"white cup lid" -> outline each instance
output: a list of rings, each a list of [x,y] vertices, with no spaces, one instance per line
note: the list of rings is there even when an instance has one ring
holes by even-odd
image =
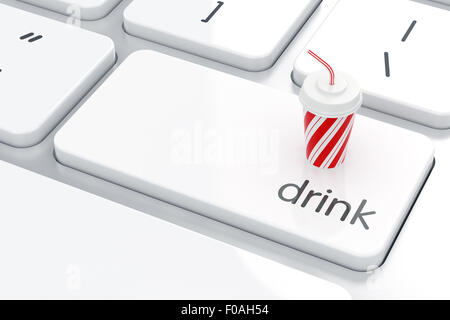
[[[356,112],[361,107],[363,98],[361,90],[355,79],[348,75],[342,72],[336,72],[335,81],[335,85],[330,85],[330,77],[328,71],[318,71],[307,76],[301,89],[299,98],[301,102],[307,110],[317,115],[328,117],[343,117]]]

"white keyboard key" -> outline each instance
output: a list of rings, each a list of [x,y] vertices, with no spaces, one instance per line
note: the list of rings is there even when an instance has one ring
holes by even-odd
[[[297,96],[283,93],[254,83],[150,51],[141,51],[130,56],[55,136],[56,157],[64,164],[264,237],[356,270],[381,265],[433,165],[433,145],[424,136],[361,116],[357,118],[347,159],[343,167],[333,171],[325,171],[308,165],[305,158],[303,127],[303,112]],[[173,82],[173,74],[177,74],[177,83]]]
[[[187,1],[183,0],[134,0],[124,12],[124,26],[127,32],[133,35],[228,64],[244,69],[254,71],[261,71],[272,66],[293,37],[318,5],[321,0],[284,0],[282,4],[275,0],[226,0],[222,1],[208,0]]]
[[[0,299],[61,299],[72,298],[131,299],[228,299],[232,298],[253,299],[312,299],[317,298],[350,299],[349,293],[342,287],[297,270],[182,228],[74,188],[0,161],[0,190],[2,197],[0,215],[0,255],[2,259],[0,266]]]
[[[317,53],[337,69],[344,70],[358,79],[364,90],[364,104],[368,107],[406,119],[437,128],[450,128],[450,91],[448,85],[447,76],[450,72],[450,64],[448,60],[450,48],[445,40],[450,34],[450,12],[427,5],[408,0],[380,0],[376,1],[362,0],[341,0],[295,62],[294,79],[301,86],[306,75],[321,67],[306,53],[309,49]]]
[[[0,84],[2,99],[0,110],[0,142],[20,147],[26,147],[40,142],[57,124],[83,96],[105,73],[115,63],[115,55],[114,44],[109,38],[62,23],[42,17],[4,5],[0,5],[0,39],[2,46],[0,53]]]
[[[51,10],[67,15],[71,16],[78,19],[90,20],[94,20],[102,18],[106,16],[121,0],[20,0],[22,1]]]

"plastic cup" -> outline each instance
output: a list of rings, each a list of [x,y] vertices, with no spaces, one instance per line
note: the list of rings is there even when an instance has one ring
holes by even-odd
[[[338,167],[344,162],[347,152],[350,137],[355,119],[356,113],[362,104],[362,92],[357,82],[350,76],[341,72],[336,72],[335,84],[331,86],[329,74],[325,71],[318,71],[307,76],[301,89],[299,98],[304,107],[304,124],[306,151],[306,156],[309,163],[316,167],[326,169],[330,169]]]

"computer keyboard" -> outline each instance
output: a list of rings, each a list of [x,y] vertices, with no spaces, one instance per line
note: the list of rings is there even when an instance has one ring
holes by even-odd
[[[355,298],[446,294],[436,288],[438,282],[450,283],[447,276],[436,272],[436,282],[425,281],[434,265],[447,266],[445,227],[447,221],[445,195],[450,170],[449,131],[433,128],[449,128],[445,76],[448,66],[444,58],[448,52],[443,33],[449,17],[449,6],[432,1],[374,1],[368,0],[276,1],[199,1],[189,6],[187,1],[0,0],[2,50],[0,54],[0,83],[4,100],[0,108],[0,159],[121,204],[203,234],[204,250],[193,245],[193,251],[201,250],[212,259],[225,259],[218,249],[207,246],[219,240],[267,258],[260,266],[276,262],[293,267],[292,278],[301,277],[308,273],[344,288]],[[309,166],[304,157],[303,112],[297,95],[305,74],[321,67],[305,55],[304,49],[314,49],[337,68],[353,74],[362,84],[367,103],[356,119],[349,152],[342,168],[329,172]],[[102,203],[90,213],[107,223],[110,206]],[[62,187],[68,198],[74,189],[40,182],[35,185],[40,193]],[[149,217],[149,230],[168,225]],[[169,240],[161,240],[162,251],[174,252]],[[12,179],[27,185],[27,171]],[[126,214],[114,223],[127,225]],[[169,230],[183,238],[184,229]],[[436,221],[438,233],[433,233],[431,221]],[[54,201],[72,201],[62,197],[55,196]],[[236,266],[237,274],[246,267]],[[149,255],[156,248],[148,246]],[[375,20],[382,24],[376,30]],[[6,164],[4,170],[15,169]]]

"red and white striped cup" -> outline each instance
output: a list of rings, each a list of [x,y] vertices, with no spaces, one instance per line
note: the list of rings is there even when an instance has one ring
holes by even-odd
[[[332,83],[330,83],[330,77],[326,71],[320,71],[311,74],[305,78],[300,94],[300,100],[304,107],[304,123],[306,150],[306,155],[307,159],[313,166],[326,169],[331,169],[339,166],[344,162],[348,148],[348,144],[355,118],[356,113],[362,104],[362,95],[360,87],[353,78],[341,72],[336,73]]]

